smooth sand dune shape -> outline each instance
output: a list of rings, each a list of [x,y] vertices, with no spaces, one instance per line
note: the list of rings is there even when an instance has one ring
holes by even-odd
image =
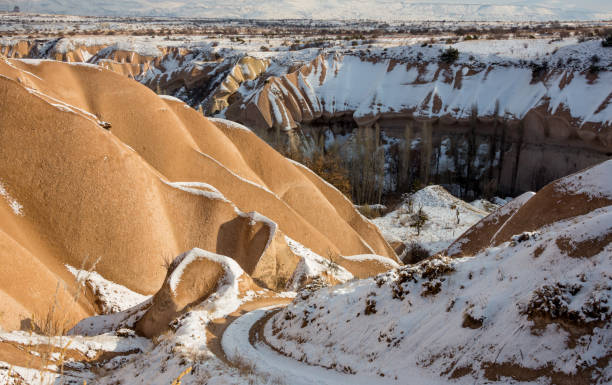
[[[325,257],[330,253],[342,255],[377,254],[397,260],[394,253],[374,226],[358,214],[340,193],[300,166],[288,161],[249,131],[221,121],[214,123],[179,101],[160,97],[144,86],[123,76],[97,67],[48,61],[25,63],[18,60],[0,59],[0,174],[3,196],[0,201],[0,311],[4,313],[0,326],[10,329],[23,328],[34,312],[48,308],[57,296],[71,324],[94,311],[92,293],[81,295],[76,305],[70,298],[79,289],[65,265],[88,268],[98,259],[95,270],[105,278],[143,294],[154,294],[162,285],[166,272],[165,262],[195,247],[231,257],[260,285],[273,289],[290,278],[300,258],[292,253],[285,241],[284,234]],[[372,274],[381,269],[372,267]]]

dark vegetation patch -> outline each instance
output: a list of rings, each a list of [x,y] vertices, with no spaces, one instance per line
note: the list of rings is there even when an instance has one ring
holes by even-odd
[[[537,258],[545,251],[546,247],[545,245],[540,245],[535,249],[533,253],[535,259],[536,258]]]
[[[412,242],[406,246],[406,252],[402,260],[403,264],[414,264],[420,262],[425,259],[429,257],[430,255],[429,251],[420,244],[416,242]]]
[[[548,383],[559,385],[588,385],[598,383],[607,383],[604,377],[604,369],[609,365],[612,354],[607,355],[592,363],[577,367],[575,373],[571,374],[566,373],[556,370],[552,364],[537,369],[527,368],[521,366],[515,363],[497,363],[485,362],[481,366],[484,371],[484,377],[491,381],[502,381],[506,378],[511,378],[516,381],[523,382],[534,382],[541,378],[546,378]]]
[[[451,64],[458,60],[459,58],[459,53],[458,49],[451,47],[450,47],[441,53],[439,58],[442,63]]]
[[[567,345],[571,347],[575,345],[577,339],[585,335],[592,335],[594,327],[602,327],[609,322],[612,317],[609,300],[612,287],[608,285],[597,285],[594,291],[588,295],[580,307],[576,310],[577,306],[570,308],[571,301],[583,290],[582,284],[572,283],[573,284],[557,282],[551,285],[544,285],[534,291],[528,304],[520,310],[521,314],[526,315],[529,320],[533,321],[532,333],[538,334],[550,324],[556,324],[571,335]]]
[[[477,329],[482,327],[484,322],[484,318],[480,317],[478,317],[478,318],[467,312],[465,314],[464,312],[464,317],[462,325],[462,327],[466,328]]]
[[[395,326],[391,326],[387,331],[380,331],[377,338],[379,343],[386,343],[388,348],[398,347],[404,339],[404,332],[402,331],[399,336],[395,331]]]
[[[532,79],[531,84],[536,83],[540,81],[543,81],[548,71],[548,64],[549,63],[545,62],[540,63],[532,62],[530,66],[532,70]]]
[[[372,297],[375,297],[376,293],[372,292],[368,294],[368,298],[366,299],[366,303],[364,313],[365,315],[369,315],[377,313],[376,306],[376,300]]]
[[[436,281],[428,281],[422,284],[422,286],[424,289],[422,293],[421,292],[421,296],[425,297],[430,296],[434,296],[440,292],[441,288],[442,282],[438,280],[434,280]]]

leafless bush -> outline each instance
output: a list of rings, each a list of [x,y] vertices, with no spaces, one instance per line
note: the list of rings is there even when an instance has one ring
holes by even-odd
[[[410,221],[411,219],[410,225],[411,227],[415,227],[417,230],[417,235],[420,235],[421,230],[429,219],[428,215],[423,211],[421,206],[421,208],[415,213],[413,213],[410,217]]]
[[[419,262],[429,257],[430,255],[429,251],[420,244],[416,242],[412,242],[407,246],[407,250],[402,260],[403,264],[414,264]]]

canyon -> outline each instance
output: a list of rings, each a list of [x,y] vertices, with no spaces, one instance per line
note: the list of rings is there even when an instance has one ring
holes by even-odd
[[[287,39],[258,37],[221,39],[193,36],[170,40],[152,37],[114,37],[110,36],[51,39],[3,38],[0,52],[7,57],[37,60],[49,59],[98,65],[138,81],[160,94],[177,97],[208,116],[226,118],[246,125],[279,150],[295,147],[306,156],[313,151],[327,152],[332,147],[347,161],[358,151],[351,146],[358,131],[363,129],[380,133],[373,145],[384,159],[384,181],[381,186],[385,193],[409,191],[416,182],[441,184],[463,199],[475,199],[481,196],[515,196],[526,191],[537,190],[553,180],[609,158],[612,153],[612,95],[610,91],[612,52],[596,39],[581,41],[575,38],[488,40],[461,41],[453,44],[424,38],[384,38],[349,42],[310,39],[288,46]],[[447,63],[440,60],[441,52],[450,46],[460,51],[455,61]]]
[[[202,385],[415,384],[609,384],[612,380],[612,52],[612,23],[605,21],[451,21],[196,19],[197,6],[174,3],[176,13],[193,10],[193,18],[84,16],[0,13],[0,383],[9,385],[88,384]],[[96,10],[107,15],[139,4],[144,12],[158,13],[149,0],[105,3]],[[517,4],[509,8],[459,7],[457,12],[487,18],[501,9],[535,17]],[[39,1],[47,7],[66,6],[91,12],[85,3]],[[213,9],[250,13],[230,2]]]

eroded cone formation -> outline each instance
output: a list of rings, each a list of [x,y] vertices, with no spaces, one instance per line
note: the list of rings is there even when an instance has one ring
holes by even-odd
[[[212,122],[178,100],[160,97],[137,82],[98,67],[47,61],[31,65],[17,60],[0,59],[0,178],[2,197],[0,201],[0,310],[6,315],[0,323],[6,329],[19,329],[37,310],[47,308],[56,299],[71,323],[95,312],[89,295],[74,296],[80,289],[65,265],[87,269],[98,259],[95,270],[107,279],[143,294],[154,294],[162,285],[166,276],[164,261],[195,247],[232,257],[258,284],[272,288],[291,276],[299,260],[286,245],[286,235],[325,257],[329,252],[341,255],[376,254],[396,259],[395,255],[373,224],[363,219],[344,196],[306,169],[287,160],[246,129],[228,122]]]

